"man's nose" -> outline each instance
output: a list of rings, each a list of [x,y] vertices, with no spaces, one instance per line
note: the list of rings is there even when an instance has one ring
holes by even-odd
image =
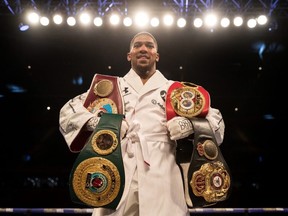
[[[143,50],[147,51],[148,48],[147,47],[144,43],[140,48],[141,52]]]

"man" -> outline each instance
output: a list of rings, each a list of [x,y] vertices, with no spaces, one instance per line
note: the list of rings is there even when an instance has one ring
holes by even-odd
[[[127,60],[131,62],[131,70],[123,77],[119,77],[119,84],[124,106],[124,110],[125,118],[122,122],[121,129],[121,144],[122,156],[125,172],[125,186],[123,194],[116,210],[101,208],[95,208],[93,212],[93,216],[100,216],[104,215],[117,216],[128,216],[132,215],[149,216],[165,216],[169,215],[182,216],[186,216],[190,215],[184,197],[184,192],[180,170],[175,160],[176,144],[176,140],[187,137],[193,133],[193,128],[191,123],[187,118],[179,116],[173,118],[167,122],[165,106],[165,96],[168,90],[174,81],[166,79],[159,70],[156,69],[156,65],[160,58],[158,51],[158,45],[156,40],[153,35],[147,32],[140,32],[133,37],[130,44],[130,50],[127,55]],[[88,111],[83,105],[89,91],[76,97],[68,101],[63,107],[60,112],[60,130],[72,152],[79,152],[85,144],[85,140],[75,139],[90,130],[90,135],[99,122],[98,109],[94,114]],[[209,110],[206,116],[215,134],[219,146],[222,143],[224,134],[224,124],[221,114],[217,109],[209,107]]]

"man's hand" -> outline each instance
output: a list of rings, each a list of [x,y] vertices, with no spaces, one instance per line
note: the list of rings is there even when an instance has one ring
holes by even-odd
[[[173,140],[177,140],[182,139],[187,137],[194,132],[192,124],[188,118],[177,116],[168,121],[167,123],[167,127],[170,134],[170,139]]]
[[[98,123],[99,123],[100,117],[94,116],[96,117],[93,117],[87,121],[86,126],[87,130],[90,131],[94,131]],[[121,124],[121,128],[120,135],[121,141],[124,138],[129,127],[129,126],[126,120],[123,120]]]
[[[94,131],[98,123],[99,123],[100,117],[95,116],[91,118],[87,121],[86,125],[86,129],[89,131]]]
[[[129,127],[129,126],[126,120],[125,119],[123,120],[122,121],[120,134],[121,141],[125,136],[126,134]]]

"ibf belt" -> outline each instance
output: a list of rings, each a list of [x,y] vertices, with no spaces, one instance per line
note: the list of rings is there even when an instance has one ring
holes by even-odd
[[[119,203],[123,193],[125,182],[125,176],[121,150],[120,135],[122,121],[124,117],[123,113],[124,109],[118,81],[118,77],[106,75],[96,74],[93,79],[86,99],[83,105],[92,113],[102,114],[99,122],[84,147],[79,154],[75,162],[71,171],[69,180],[70,194],[73,202],[90,206],[95,208],[100,207],[112,209],[116,209]]]
[[[169,88],[167,93],[166,100],[166,111],[167,121],[178,115],[190,118],[197,116],[200,117],[204,117],[207,115],[210,105],[210,95],[202,86],[196,85],[192,83],[186,82],[174,82]]]
[[[230,193],[230,185],[231,181],[229,168],[224,158],[216,141],[213,130],[205,117],[207,115],[210,105],[210,97],[208,92],[202,87],[192,83],[182,82],[174,82],[168,90],[166,101],[166,113],[167,121],[176,116],[182,116],[188,118],[192,123],[194,131],[194,137],[190,137],[179,140],[177,142],[176,160],[180,167],[182,175],[186,202],[189,207],[203,207],[212,205],[220,201],[225,201]]]

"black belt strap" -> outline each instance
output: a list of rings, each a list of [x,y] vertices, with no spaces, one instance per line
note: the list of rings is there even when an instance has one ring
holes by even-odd
[[[212,129],[207,119],[203,118],[194,118],[196,117],[190,119],[194,128],[194,139],[184,139],[177,141],[177,150],[176,159],[181,169],[183,177],[185,192],[185,196],[186,202],[189,207],[203,207],[212,205],[217,203],[217,202],[226,200],[230,194],[231,187],[231,174],[228,166],[223,156],[217,143]]]

